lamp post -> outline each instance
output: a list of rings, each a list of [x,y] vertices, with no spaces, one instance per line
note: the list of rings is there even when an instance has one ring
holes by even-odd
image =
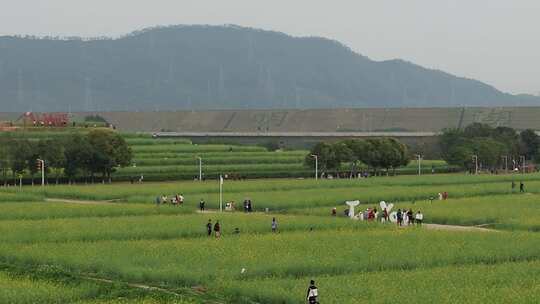
[[[504,156],[502,156],[502,158],[504,162],[505,173],[507,174],[508,172],[508,156],[506,155]]]
[[[318,180],[318,155],[313,154],[311,155],[315,160],[315,180]]]
[[[38,169],[42,170],[41,171],[41,182],[42,188],[45,184],[45,174],[44,176],[45,168],[45,161],[41,159],[37,159],[38,165]]]
[[[475,173],[477,176],[478,172],[478,157],[477,155],[473,155],[472,157],[475,164]]]
[[[199,162],[199,181],[202,181],[202,159],[201,157],[197,157],[197,158]]]
[[[422,155],[418,154],[415,156],[417,157],[418,167],[418,175],[421,175],[421,167]]]

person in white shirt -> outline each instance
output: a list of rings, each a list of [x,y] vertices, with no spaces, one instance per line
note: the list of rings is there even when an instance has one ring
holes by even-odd
[[[415,221],[418,226],[421,226],[422,224],[423,218],[423,214],[419,211],[418,211],[415,216]]]

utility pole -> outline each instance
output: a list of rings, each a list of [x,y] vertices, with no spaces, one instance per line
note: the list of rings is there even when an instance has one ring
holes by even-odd
[[[313,154],[310,156],[314,157],[315,161],[315,180],[318,180],[318,155]]]
[[[502,157],[504,161],[504,166],[506,175],[508,172],[508,156],[506,155]]]
[[[222,175],[220,175],[219,180],[219,200],[220,212],[223,212],[223,185],[224,181]]]
[[[201,157],[197,157],[199,161],[199,181],[202,181],[202,159]]]
[[[45,161],[41,159],[37,159],[37,164],[38,170],[41,170],[41,184],[43,188],[45,184]]]
[[[415,156],[417,157],[418,167],[418,174],[420,177],[421,173],[421,167],[422,155],[418,154]]]
[[[475,173],[477,176],[478,172],[478,157],[477,155],[473,155],[472,157],[475,164]]]

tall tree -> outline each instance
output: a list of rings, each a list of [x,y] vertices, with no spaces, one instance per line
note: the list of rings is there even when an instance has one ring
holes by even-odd
[[[124,139],[118,134],[112,131],[103,129],[104,130],[94,130],[88,133],[88,140],[93,148],[93,155],[91,165],[89,168],[92,172],[101,172],[103,177],[106,178],[111,179],[111,175],[114,171],[116,167],[124,167],[130,165],[132,158],[132,151]]]
[[[539,156],[540,152],[540,139],[534,130],[526,129],[520,133],[521,149],[521,153],[526,156],[527,159],[536,160],[540,160]]]

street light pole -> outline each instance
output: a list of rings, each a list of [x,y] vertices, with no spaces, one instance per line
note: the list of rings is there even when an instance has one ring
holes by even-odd
[[[418,167],[418,174],[420,177],[421,173],[421,165],[422,155],[418,154],[415,156],[417,157]]]
[[[318,180],[318,155],[313,154],[310,156],[314,157],[315,161],[315,180]]]
[[[475,173],[477,176],[478,172],[478,157],[477,155],[473,155],[473,160],[475,163]]]
[[[199,161],[199,181],[202,181],[202,159],[201,157],[197,157]]]
[[[37,159],[38,163],[40,164],[41,174],[41,182],[42,188],[45,184],[45,176],[44,174],[45,170],[45,161],[41,159]]]

